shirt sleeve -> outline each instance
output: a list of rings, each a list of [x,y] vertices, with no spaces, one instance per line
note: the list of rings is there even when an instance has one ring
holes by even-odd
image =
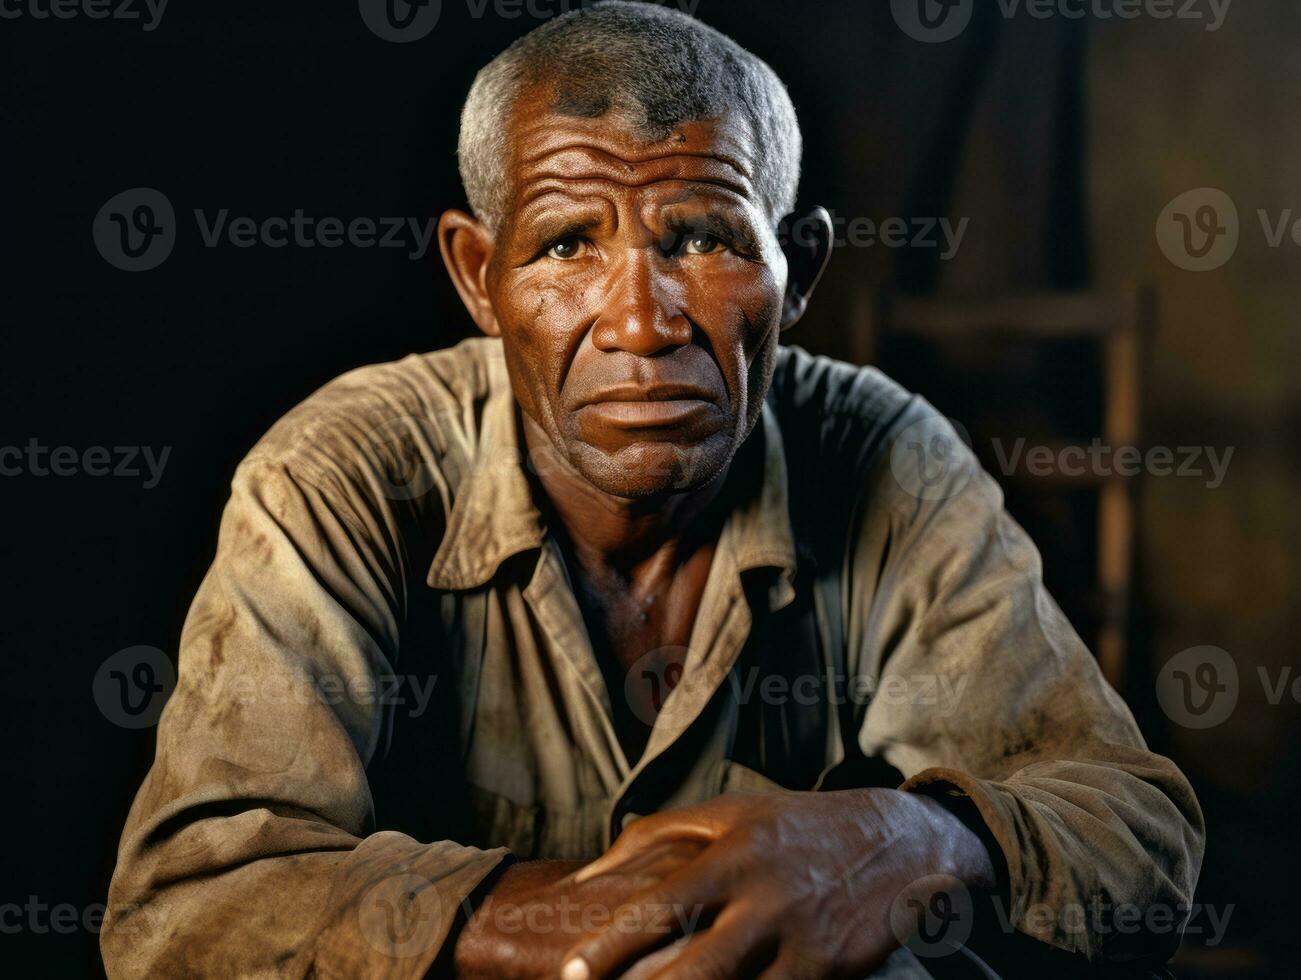
[[[177,686],[159,721],[155,761],[131,809],[119,851],[100,943],[109,976],[423,977],[441,950],[463,901],[508,854],[504,849],[481,850],[446,840],[424,843],[402,833],[378,830],[366,769],[384,735],[382,689],[395,658],[405,588],[400,553],[386,519],[319,487],[277,460],[251,457],[240,466],[223,516],[216,557],[193,602],[182,633]]]
[[[1171,761],[1148,750],[1129,710],[1101,674],[1096,662],[1043,586],[1039,553],[1024,532],[1004,511],[1002,493],[942,418],[919,400],[894,428],[895,440],[875,465],[860,511],[846,592],[856,670],[873,691],[858,734],[864,753],[882,756],[907,777],[903,789],[962,799],[958,810],[980,815],[982,835],[996,842],[1006,863],[1006,919],[1012,929],[1094,960],[1164,959],[1174,952],[1191,904],[1204,846],[1203,818],[1189,782]]]

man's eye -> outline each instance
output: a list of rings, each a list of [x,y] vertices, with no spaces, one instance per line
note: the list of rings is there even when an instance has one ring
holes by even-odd
[[[689,254],[708,254],[718,249],[723,243],[713,235],[702,233],[687,235],[684,241],[685,251]]]
[[[546,254],[550,257],[563,260],[577,258],[584,252],[585,242],[579,236],[569,236],[553,242],[547,250]]]

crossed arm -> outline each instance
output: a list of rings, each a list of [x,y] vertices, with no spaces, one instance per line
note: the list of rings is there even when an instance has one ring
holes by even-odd
[[[744,976],[783,977],[863,976],[877,968],[908,934],[897,912],[910,908],[910,900],[929,904],[940,881],[982,890],[995,886],[995,862],[978,836],[939,802],[924,795],[877,789],[834,792],[723,796],[702,805],[650,816],[632,824],[600,859],[585,866],[561,861],[517,864],[506,871],[456,940],[455,964],[458,975],[466,978],[560,976],[565,980],[621,976],[668,978]],[[521,934],[509,924],[503,929],[502,907],[520,910],[507,921],[530,920],[551,926]],[[696,929],[686,943],[668,944]]]

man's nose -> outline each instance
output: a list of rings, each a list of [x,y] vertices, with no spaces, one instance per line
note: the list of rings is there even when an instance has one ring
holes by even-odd
[[[652,356],[666,349],[686,346],[692,339],[692,325],[681,310],[681,285],[662,264],[654,247],[628,248],[620,265],[611,275],[604,309],[594,325],[592,337],[594,346],[603,351],[624,351],[641,356]]]

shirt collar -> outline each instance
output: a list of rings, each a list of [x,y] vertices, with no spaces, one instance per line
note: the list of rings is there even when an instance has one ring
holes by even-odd
[[[546,522],[534,502],[514,399],[501,356],[488,359],[489,391],[481,418],[482,428],[475,458],[452,507],[442,541],[432,561],[426,580],[431,588],[443,590],[477,589],[491,580],[502,563],[514,554],[541,547],[546,537]],[[759,483],[756,493],[744,495],[729,517],[726,538],[730,540],[738,572],[769,566],[781,572],[771,596],[774,607],[791,601],[797,559],[789,514],[786,460],[780,430],[771,406],[765,401],[760,421],[749,441],[759,440],[759,445],[742,447],[760,452]]]

